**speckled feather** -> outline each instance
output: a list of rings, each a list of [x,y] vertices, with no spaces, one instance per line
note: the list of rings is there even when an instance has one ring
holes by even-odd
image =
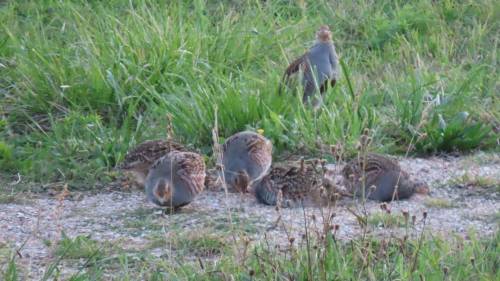
[[[172,141],[160,140],[148,140],[138,145],[127,153],[124,160],[120,166],[121,169],[126,170],[134,169],[139,163],[145,163],[151,165],[157,160],[161,157],[173,150],[180,151],[186,151],[185,147],[178,143]]]
[[[178,153],[178,151],[173,151],[160,159],[151,166],[151,169],[155,169],[162,165],[167,161],[174,163],[175,174],[180,177],[182,181],[186,184],[189,189],[188,191],[193,195],[200,193],[204,189],[206,173],[205,170],[205,164],[202,157],[197,154],[189,152],[184,152]]]
[[[158,205],[167,206],[180,207],[187,204],[193,200],[196,195],[203,191],[205,184],[205,176],[206,178],[205,165],[202,156],[192,152],[172,151],[158,160],[151,166],[146,185],[146,189],[149,199]],[[164,187],[170,189],[160,194],[168,194],[170,198],[156,198],[156,189]],[[169,184],[164,185],[157,185],[163,180]]]
[[[183,157],[179,157],[178,161],[178,165],[177,174],[186,184],[191,194],[195,195],[203,191],[205,184],[205,179],[206,175],[205,168],[205,164],[202,157],[196,154],[192,153],[184,153],[175,155],[183,155]]]
[[[259,165],[265,166],[272,161],[272,146],[268,140],[257,135],[246,140],[248,149],[251,159]]]
[[[364,156],[357,157],[346,164],[342,172],[345,178],[351,178],[357,175],[362,175],[364,170],[365,176],[370,175],[376,176],[385,171],[391,170],[396,171],[400,171],[401,169],[399,165],[395,160],[390,158],[387,156],[383,156],[379,154],[371,153]]]
[[[283,163],[274,165],[268,174],[259,181],[255,182],[254,187],[256,198],[261,203],[269,205],[276,205],[278,202],[278,197],[282,195],[282,206],[289,207],[310,203],[315,204],[322,204],[317,200],[320,200],[324,174],[322,167],[318,167],[317,163],[313,162],[307,162],[297,166],[297,163]]]

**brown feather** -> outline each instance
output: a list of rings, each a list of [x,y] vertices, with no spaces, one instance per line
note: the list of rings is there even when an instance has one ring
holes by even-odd
[[[297,164],[291,162],[274,164],[269,173],[263,178],[261,182],[256,183],[255,189],[261,198],[274,198],[281,197],[284,203],[293,204],[287,206],[295,206],[299,203],[308,205],[312,204],[316,206],[323,204],[329,199],[323,198],[321,193],[324,175],[324,171],[313,162],[309,161],[307,162],[301,161]],[[266,202],[266,204],[272,204],[272,202]]]
[[[288,83],[289,77],[300,70],[301,66],[306,69],[308,68],[307,66],[307,62],[306,58],[308,53],[306,51],[306,53],[299,57],[289,64],[284,73],[281,80],[279,90],[279,95],[281,95],[283,84],[288,85]]]
[[[267,140],[262,137],[260,137],[256,135],[256,136],[251,139],[247,142],[248,150],[250,154],[251,159],[260,165],[265,165],[265,163],[269,163],[271,161],[272,147],[271,143]]]
[[[177,173],[181,178],[187,185],[190,193],[193,195],[200,193],[204,188],[205,176],[205,164],[201,156],[194,154],[181,154],[184,156],[178,160],[178,168]]]
[[[135,169],[136,166],[144,163],[150,166],[157,160],[164,155],[171,151],[186,151],[185,147],[178,143],[172,141],[158,140],[149,140],[142,143],[135,147],[127,153],[123,161],[118,168],[125,170]]]

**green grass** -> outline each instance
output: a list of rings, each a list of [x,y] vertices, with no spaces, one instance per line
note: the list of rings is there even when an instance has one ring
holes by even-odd
[[[102,246],[96,241],[91,239],[90,236],[78,236],[73,239],[63,234],[62,237],[57,246],[55,253],[58,256],[63,256],[68,259],[76,259],[89,258],[94,257],[99,255],[103,255],[103,251]]]
[[[498,152],[500,120],[498,69],[498,46],[500,5],[495,0],[435,1],[334,1],[238,1],[230,0],[160,1],[142,0],[120,1],[44,1],[4,1],[0,3],[0,182],[4,187],[19,173],[24,181],[18,186],[33,183],[69,183],[71,188],[88,189],[105,185],[116,178],[115,168],[130,147],[146,139],[165,137],[166,114],[172,114],[176,138],[210,157],[212,144],[211,131],[217,118],[221,141],[235,132],[246,129],[261,129],[273,141],[276,156],[285,151],[320,155],[325,145],[339,144],[352,155],[364,130],[368,128],[373,140],[368,149],[391,153],[427,154],[452,151],[491,150]],[[224,254],[218,261],[194,261],[176,257],[175,261],[155,257],[146,251],[139,253],[112,249],[88,237],[64,237],[56,247],[54,260],[46,269],[44,279],[59,278],[61,262],[83,261],[71,280],[107,280],[104,273],[111,272],[120,280],[394,280],[497,280],[499,233],[487,240],[432,237],[424,240],[355,240],[348,243],[331,240],[314,242],[312,247],[301,247],[284,252],[262,244],[248,250],[244,256],[227,253],[233,247],[217,237],[195,235],[179,238],[177,247],[205,256]],[[303,107],[298,89],[280,96],[276,93],[285,65],[310,46],[315,31],[320,24],[330,25],[342,65],[342,75],[336,87],[328,91],[324,106],[317,112]],[[259,223],[234,216],[235,227],[228,227],[230,221],[206,221],[207,228],[226,233],[236,230],[239,235],[255,233]],[[156,225],[148,211],[136,210],[123,230],[136,234],[147,230],[157,234],[162,226]],[[0,280],[21,280],[24,273],[13,251],[0,265]],[[369,217],[371,226],[401,227],[401,215],[384,215]],[[499,186],[496,182],[480,178],[461,180],[479,186]],[[0,193],[0,201],[5,203],[15,199],[11,193]],[[162,247],[166,239],[152,240]]]
[[[10,203],[19,204],[27,204],[31,198],[30,194],[25,194],[27,193],[23,192],[29,189],[28,185],[24,185],[21,181],[20,175],[13,175],[6,173],[0,172],[0,205],[5,204],[12,204]]]
[[[381,211],[370,215],[368,218],[368,224],[375,226],[380,227],[388,228],[403,227],[407,226],[407,224],[412,223],[410,221],[406,222],[404,216],[401,214],[395,214],[384,212]]]
[[[444,209],[453,208],[458,208],[459,206],[457,203],[452,201],[452,200],[441,198],[426,198],[424,202],[424,205],[430,208],[446,208]]]
[[[486,192],[488,191],[495,192],[500,192],[500,180],[492,176],[482,176],[466,173],[461,176],[451,179],[449,182],[450,185],[455,186]]]
[[[174,236],[166,237],[163,235],[157,235],[152,238],[149,245],[147,247],[151,249],[157,248],[164,249],[172,249],[180,255],[203,257],[210,257],[219,256],[226,252],[227,252],[227,242],[228,238],[224,237],[222,233],[214,233],[213,229],[197,230],[195,233],[184,232]]]
[[[22,204],[27,203],[27,201],[23,196],[22,194],[9,194],[1,193],[0,191],[0,205],[5,204],[13,204],[11,203],[18,204]]]
[[[66,181],[73,187],[92,188],[95,182],[108,182],[114,179],[113,169],[130,147],[145,139],[163,137],[167,112],[173,115],[176,137],[207,154],[211,154],[211,130],[217,117],[222,139],[240,130],[261,128],[273,142],[276,155],[285,150],[317,154],[321,145],[342,144],[351,154],[364,128],[372,128],[373,140],[371,149],[394,153],[406,151],[423,154],[445,151],[480,149],[497,149],[499,121],[498,72],[498,17],[500,8],[497,1],[379,1],[375,6],[369,1],[337,1],[334,6],[327,1],[163,1],[44,1],[10,1],[0,5],[0,169],[9,173],[19,172],[28,179],[43,182]],[[343,67],[342,75],[337,87],[328,92],[324,107],[316,114],[302,105],[300,96],[292,91],[282,96],[277,95],[278,82],[287,63],[310,46],[315,29],[322,23],[330,25]]]
[[[108,280],[110,275],[120,280],[345,280],[498,280],[500,273],[498,269],[500,238],[498,233],[490,238],[481,239],[472,234],[470,240],[466,241],[459,237],[453,236],[442,237],[432,236],[421,239],[388,238],[380,239],[358,239],[347,242],[340,242],[329,236],[323,241],[312,239],[309,248],[304,244],[278,250],[266,243],[259,244],[250,248],[243,254],[231,256],[224,256],[216,260],[194,252],[189,255],[171,256],[158,258],[146,252],[126,252],[122,250],[116,251],[112,257],[90,254],[85,247],[81,248],[81,236],[70,240],[64,253],[84,251],[76,256],[82,258],[83,266],[79,263],[79,271],[69,276],[64,276],[65,280]],[[9,281],[22,280],[23,273],[13,258],[0,271],[0,276]],[[62,261],[70,261],[74,258],[62,254],[54,256],[55,262],[49,265],[43,280],[59,276]],[[220,250],[222,245],[207,238],[203,238],[203,249]],[[188,247],[201,247],[198,240],[184,240],[192,242]]]

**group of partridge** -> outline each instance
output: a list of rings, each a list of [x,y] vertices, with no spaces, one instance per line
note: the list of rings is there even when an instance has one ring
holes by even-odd
[[[215,175],[225,186],[228,190],[254,194],[258,202],[268,205],[279,205],[283,207],[301,206],[308,203],[323,204],[332,199],[325,188],[328,184],[324,181],[325,161],[316,160],[308,161],[301,160],[296,163],[272,163],[272,143],[261,134],[249,131],[242,131],[227,138],[222,146],[222,160]],[[152,140],[144,142],[128,152],[120,168],[125,171],[134,175],[137,184],[144,187],[149,200],[159,206],[175,209],[189,204],[210,183],[203,157],[171,139],[164,140]],[[343,194],[380,201],[389,201],[408,198],[415,193],[428,193],[428,186],[424,183],[414,180],[401,168],[396,160],[379,154],[367,153],[350,161],[342,169],[343,182],[347,192]],[[303,102],[317,107],[329,85],[335,86],[338,73],[338,59],[328,26],[321,26],[316,34],[316,42],[308,51],[290,64],[285,71],[283,78],[287,83],[290,76],[298,72],[302,73]]]

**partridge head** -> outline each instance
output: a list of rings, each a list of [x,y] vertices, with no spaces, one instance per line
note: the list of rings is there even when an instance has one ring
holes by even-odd
[[[247,192],[253,182],[263,177],[270,167],[272,160],[272,143],[262,135],[249,131],[243,131],[233,135],[226,140],[223,146],[223,153],[222,162],[224,170],[224,176],[226,184],[230,187],[240,192]]]
[[[203,191],[205,183],[205,164],[202,156],[192,152],[173,151],[157,160],[150,169],[145,182],[147,198],[157,205],[165,207],[176,208],[189,204],[199,193]]]

